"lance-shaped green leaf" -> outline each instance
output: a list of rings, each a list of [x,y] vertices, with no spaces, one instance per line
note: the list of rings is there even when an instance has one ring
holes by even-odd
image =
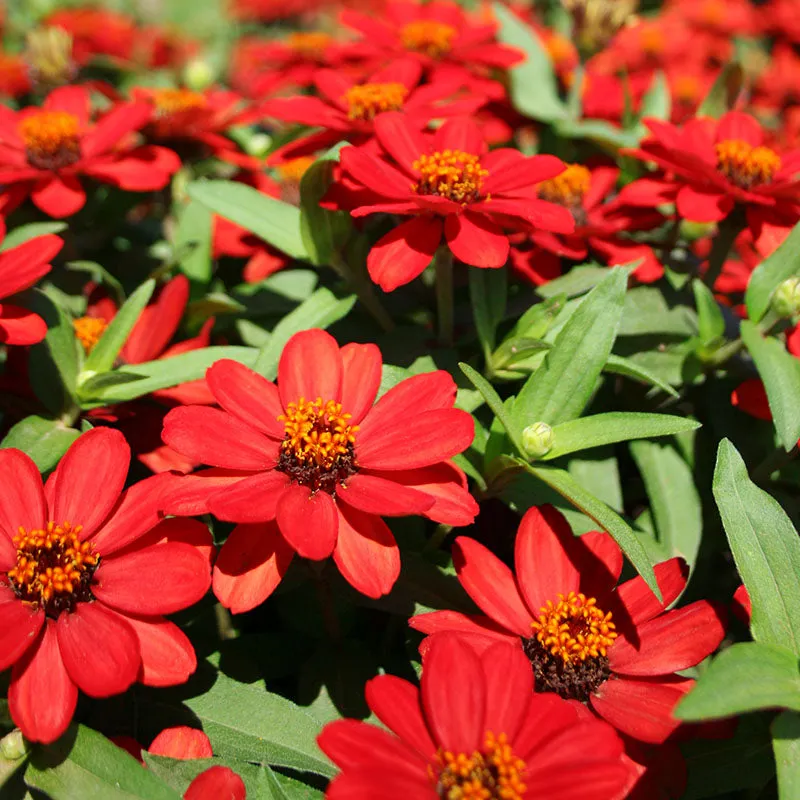
[[[736,62],[731,62],[722,70],[696,112],[698,117],[710,117],[719,118],[733,108],[743,86],[744,74],[742,67]]]
[[[604,503],[587,491],[565,470],[543,465],[525,464],[525,469],[548,485],[608,532],[620,547],[628,559],[657,597],[661,600],[661,593],[656,581],[654,571],[643,545],[634,532],[621,517]]]
[[[784,708],[800,711],[800,673],[797,654],[778,646],[754,642],[745,642],[732,645],[717,656],[702,675],[693,689],[680,703],[673,714],[680,719],[691,722],[728,717],[761,709]]]
[[[800,797],[800,715],[795,711],[785,711],[774,720],[771,728],[778,783],[778,795],[780,800],[789,800]]]
[[[553,443],[552,449],[540,460],[551,460],[568,454],[618,442],[671,435],[699,428],[701,423],[691,419],[663,414],[632,412],[610,412],[581,418],[556,425],[552,427]]]
[[[659,376],[629,359],[612,354],[608,359],[603,369],[603,372],[621,375],[659,388],[671,396],[675,397],[679,396],[677,391]]]
[[[487,380],[466,363],[459,363],[460,369],[481,394],[488,405],[505,429],[514,445],[520,453],[524,455],[524,451],[519,433],[515,428],[505,409],[504,403]]]
[[[553,68],[552,61],[537,34],[508,8],[500,3],[493,3],[493,13],[500,26],[497,35],[499,41],[523,51],[526,59],[509,70],[511,102],[519,112],[528,117],[544,122],[567,118],[567,108],[559,97],[558,84]]]
[[[212,211],[252,232],[265,241],[293,258],[311,260],[303,240],[300,227],[300,210],[294,206],[270,197],[247,185],[233,181],[212,180],[191,182],[187,190],[189,195]]]
[[[767,311],[773,294],[781,283],[796,274],[800,274],[800,222],[793,229],[785,241],[757,266],[750,276],[745,296],[745,300],[749,319],[755,322],[759,322]]]
[[[553,348],[548,352],[542,365],[526,382],[514,405],[512,420],[520,431],[528,425],[540,421],[553,426],[579,417],[589,400],[613,346],[622,315],[628,271],[615,267],[583,300],[556,337]]]
[[[150,279],[146,281],[133,292],[111,321],[85,361],[81,373],[88,378],[94,374],[106,372],[112,368],[118,355],[152,295],[156,285],[154,280]]]
[[[659,70],[654,75],[650,86],[642,99],[639,115],[641,119],[652,118],[669,121],[671,115],[672,101],[669,86],[664,72]],[[644,134],[646,130],[643,126],[639,130],[639,134]]]
[[[68,226],[66,222],[60,221],[53,221],[51,222],[40,222],[23,225],[14,229],[7,234],[0,244],[0,252],[4,252],[39,236],[50,234],[57,234],[65,230]]]
[[[178,223],[173,244],[175,252],[181,254],[178,263],[179,268],[191,281],[208,285],[212,276],[212,238],[213,224],[211,211],[197,200],[192,200],[179,210]]]
[[[476,329],[487,363],[491,360],[491,354],[495,347],[497,327],[502,320],[505,312],[507,299],[507,272],[503,269],[474,269],[468,271],[470,293],[470,297]]]
[[[743,341],[754,360],[760,376],[764,384],[773,420],[781,442],[787,451],[791,450],[800,438],[800,360],[789,354],[782,343],[773,337],[764,337],[752,322],[746,320],[741,323],[741,335]]]
[[[592,264],[574,266],[568,273],[551,280],[545,284],[536,288],[536,293],[545,298],[551,298],[563,294],[569,298],[576,297],[586,293],[599,284],[602,280],[608,276],[608,267]]]
[[[707,346],[723,337],[725,330],[725,321],[718,303],[710,289],[699,279],[695,279],[692,284],[698,318],[698,333],[702,344]]]
[[[68,448],[79,437],[79,431],[65,426],[61,420],[32,415],[25,418],[13,426],[0,444],[0,448],[16,448],[28,454],[41,472],[46,472],[54,467]]]
[[[726,439],[720,443],[713,483],[713,491],[738,571],[749,594],[752,607],[751,630],[757,642],[785,647],[800,656],[800,540],[790,520],[777,501],[750,481],[745,463],[730,441]]]
[[[320,288],[276,325],[267,343],[260,351],[253,368],[272,381],[276,377],[279,359],[285,345],[295,333],[313,328],[326,328],[347,315],[355,302],[357,296],[353,295],[339,299],[326,288]]]

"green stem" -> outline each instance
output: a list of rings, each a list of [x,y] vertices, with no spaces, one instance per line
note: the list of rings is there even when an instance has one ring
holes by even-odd
[[[439,524],[431,537],[423,547],[423,552],[431,552],[439,549],[453,529],[452,525]]]
[[[719,224],[717,235],[714,240],[709,258],[709,265],[703,279],[706,285],[713,290],[714,285],[721,274],[728,256],[734,244],[736,238],[743,229],[744,223],[737,208]]]
[[[360,301],[367,310],[375,319],[385,332],[394,331],[395,323],[375,292],[374,285],[369,278],[365,270],[359,270],[350,266],[339,252],[332,255],[331,266],[342,278],[348,282],[355,291]]]
[[[442,245],[435,256],[436,289],[438,318],[438,332],[439,344],[443,347],[450,348],[454,347],[454,297],[453,274],[453,257],[448,247]]]

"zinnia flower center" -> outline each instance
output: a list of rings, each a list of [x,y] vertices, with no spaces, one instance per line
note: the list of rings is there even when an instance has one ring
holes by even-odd
[[[86,354],[89,354],[98,342],[109,325],[104,319],[94,317],[84,316],[72,321],[76,336],[80,342]]]
[[[659,55],[663,52],[665,45],[664,34],[658,27],[652,26],[645,26],[640,33],[640,44],[643,51],[650,55]]]
[[[771,182],[775,174],[781,167],[781,157],[768,147],[760,146],[755,147],[742,140],[725,140],[716,144],[717,167],[728,179],[741,188],[748,189]]]
[[[100,559],[91,542],[81,542],[79,536],[82,526],[73,526],[67,521],[59,525],[50,520],[44,529],[35,529],[28,532],[21,525],[13,539],[17,552],[16,565],[8,573],[12,589],[21,600],[38,604],[50,618],[57,618],[62,611],[72,611],[78,602],[93,600],[90,585]]]
[[[43,110],[32,113],[20,122],[18,130],[25,146],[28,162],[36,168],[52,170],[68,166],[80,160],[80,146],[79,142],[80,122],[76,116],[68,112]]]
[[[350,424],[351,414],[344,412],[340,403],[320,398],[310,402],[301,397],[298,402],[289,403],[278,420],[285,424],[285,437],[282,443],[277,469],[284,472],[299,484],[310,487],[312,491],[322,490],[333,494],[337,486],[357,471],[354,453],[354,447],[358,426]]]
[[[152,99],[156,107],[159,116],[169,116],[192,110],[206,107],[207,101],[204,95],[198,92],[185,89],[168,88],[153,90]]]
[[[597,607],[596,599],[580,593],[571,592],[567,595],[559,594],[557,603],[550,601],[541,608],[539,618],[531,624],[533,636],[523,642],[523,648],[532,663],[537,690],[554,692],[567,699],[586,700],[610,675],[607,654],[618,635],[610,612],[605,613]]]
[[[541,182],[537,188],[537,194],[543,200],[561,205],[570,210],[578,224],[585,224],[584,198],[591,186],[591,173],[585,166],[578,164],[570,164],[563,172],[554,178]]]
[[[343,98],[348,107],[348,117],[352,120],[372,120],[378,113],[401,110],[408,91],[406,87],[399,83],[367,83],[351,87],[345,94]]]
[[[431,20],[419,20],[407,24],[402,28],[400,34],[403,47],[408,50],[425,54],[433,58],[438,58],[447,53],[451,50],[453,41],[458,33],[456,29],[449,25]]]
[[[702,92],[702,87],[699,80],[694,75],[682,75],[675,79],[673,86],[673,94],[678,101],[686,103],[692,103],[699,99]]]
[[[490,730],[486,735],[483,749],[472,753],[455,753],[441,749],[437,752],[434,764],[429,766],[429,773],[439,796],[444,800],[522,800],[528,788],[523,781],[526,766],[525,762],[514,754],[505,734],[495,735]]]
[[[413,190],[420,195],[437,195],[462,204],[473,202],[479,197],[483,181],[489,174],[488,170],[482,168],[479,156],[458,150],[447,150],[423,154],[412,164],[412,168],[420,173],[420,181],[412,186]]]
[[[715,0],[707,0],[702,4],[701,16],[702,20],[708,25],[717,26],[722,24],[725,20],[727,11],[725,3]]]
[[[317,57],[323,53],[332,40],[331,36],[327,34],[319,32],[297,32],[289,35],[286,40],[287,46],[302,56],[309,58]]]
[[[309,169],[316,159],[311,156],[301,156],[286,161],[277,166],[277,171],[281,179],[286,182],[295,183],[299,184],[305,172]]]

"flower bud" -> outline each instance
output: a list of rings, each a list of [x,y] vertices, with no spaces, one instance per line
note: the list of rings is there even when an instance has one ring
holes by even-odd
[[[25,756],[29,748],[28,744],[20,730],[16,729],[1,739],[0,740],[0,756],[9,761],[17,761]]]
[[[800,314],[800,276],[795,276],[786,280],[779,285],[774,294],[772,300],[772,306],[775,312],[782,318],[791,318]]]
[[[574,38],[582,51],[588,54],[596,52],[604,48],[621,28],[633,21],[635,13],[639,4],[638,0],[561,0],[561,4],[570,14],[573,20]]]
[[[714,233],[716,227],[714,223],[697,222],[692,220],[682,219],[680,223],[680,238],[687,241],[693,242],[706,237]]]
[[[215,78],[214,71],[209,63],[205,60],[201,58],[196,58],[189,61],[186,65],[183,72],[183,81],[188,89],[195,91],[202,91],[212,84]]]
[[[526,455],[532,458],[539,458],[548,454],[552,449],[554,442],[553,432],[551,426],[544,422],[537,422],[526,427],[522,433],[522,442]]]
[[[78,68],[73,58],[73,40],[71,34],[59,27],[42,27],[27,33],[24,57],[29,68],[31,80],[41,89],[47,91],[69,83],[76,78]]]

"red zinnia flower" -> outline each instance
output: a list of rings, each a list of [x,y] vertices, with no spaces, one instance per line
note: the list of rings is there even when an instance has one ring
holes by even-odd
[[[738,206],[746,208],[748,225],[757,234],[759,226],[765,222],[781,223],[788,220],[791,225],[800,217],[800,183],[795,177],[800,167],[800,149],[781,155],[763,144],[764,132],[756,120],[743,112],[731,111],[719,119],[699,118],[686,123],[682,128],[654,119],[644,120],[653,135],[630,154],[647,161],[653,162],[669,174],[665,180],[648,180],[652,187],[651,202],[654,206],[664,202],[675,202],[680,216],[693,221],[714,222],[723,220]]]
[[[23,57],[17,54],[0,52],[0,96],[15,98],[21,97],[30,91],[32,86],[28,71],[28,67]]]
[[[183,683],[197,666],[192,644],[178,627],[161,616],[186,608],[201,599],[210,585],[210,535],[204,525],[192,520],[159,520],[157,509],[161,478],[153,477],[123,491],[131,454],[120,432],[97,428],[83,435],[70,447],[45,487],[33,460],[16,449],[0,450],[0,582],[0,670],[13,666],[8,697],[11,716],[28,739],[48,743],[62,735],[74,712],[78,688],[93,697],[105,697],[125,691],[136,679],[154,687]]]
[[[90,123],[90,95],[85,86],[67,86],[55,90],[48,95],[42,107],[29,107],[16,112],[0,104],[0,158],[3,162],[0,178],[6,192],[16,184],[22,184],[36,206],[49,216],[59,218],[72,215],[83,207],[87,196],[77,176],[85,176],[130,191],[149,191],[163,188],[181,165],[173,151],[153,146],[125,146],[126,139],[146,123],[150,115],[148,105],[139,103],[117,105],[94,124]]]
[[[104,9],[86,7],[82,8],[59,9],[48,16],[45,21],[46,26],[61,28],[69,33],[73,40],[73,56],[78,63],[84,64],[94,56],[101,55],[123,62],[130,62],[136,35],[135,21],[130,17],[117,12]]]
[[[390,592],[400,570],[400,555],[392,533],[380,517],[419,514],[451,526],[470,524],[478,508],[467,491],[465,475],[447,459],[469,447],[474,434],[472,417],[454,406],[456,387],[450,375],[442,371],[411,377],[390,390],[373,406],[381,375],[381,353],[374,344],[349,344],[340,349],[332,337],[320,329],[296,333],[285,346],[278,368],[278,387],[239,363],[223,359],[208,369],[206,379],[222,410],[200,407],[174,408],[165,419],[163,437],[166,444],[194,460],[220,469],[178,478],[173,497],[165,497],[165,508],[176,514],[212,513],[221,519],[240,523],[223,546],[214,570],[213,589],[223,604],[239,613],[260,604],[279,583],[295,553],[317,561],[332,555],[343,576],[360,592],[375,598]]]
[[[593,711],[627,735],[648,742],[663,742],[680,724],[671,711],[695,683],[674,674],[695,665],[715,650],[725,633],[717,611],[708,602],[698,601],[678,610],[664,611],[680,595],[686,584],[685,564],[676,557],[654,567],[663,598],[660,602],[639,576],[615,588],[622,566],[622,551],[608,534],[593,532],[576,539],[564,517],[552,507],[531,508],[522,519],[515,545],[516,575],[485,547],[471,539],[459,536],[454,547],[454,560],[461,584],[487,616],[469,617],[449,610],[414,616],[409,623],[416,629],[430,634],[453,629],[482,649],[499,640],[512,642],[529,658],[538,692],[553,692],[565,698],[586,702]]]
[[[534,695],[532,674],[526,658],[518,648],[502,642],[494,643],[479,654],[458,636],[443,633],[434,638],[424,660],[420,690],[408,681],[387,674],[366,682],[366,703],[388,730],[349,718],[328,723],[317,739],[321,748],[342,771],[325,792],[328,800],[436,800],[440,798],[481,798],[569,800],[612,800],[623,797],[632,774],[623,761],[622,744],[611,727],[580,713],[582,709],[553,696]]]
[[[412,216],[377,242],[367,258],[371,278],[387,292],[416,278],[428,265],[443,239],[457,259],[476,267],[501,268],[508,258],[509,240],[502,228],[528,229],[532,226],[558,233],[571,233],[574,229],[573,217],[566,208],[541,200],[536,196],[536,184],[562,173],[565,165],[560,159],[548,155],[525,157],[517,150],[505,148],[489,152],[476,124],[467,118],[450,119],[433,133],[420,132],[400,113],[384,113],[375,118],[374,125],[380,155],[371,147],[347,147],[341,151],[342,182],[332,187],[331,200],[352,206],[351,214],[358,217],[380,212]]]
[[[61,249],[63,242],[59,237],[49,234],[34,238],[6,251],[0,253],[0,301],[32,286],[42,277],[50,271],[50,261]],[[28,345],[40,342],[47,333],[46,323],[41,317],[16,305],[0,302],[0,344]],[[0,239],[4,238],[5,230],[0,219]]]

